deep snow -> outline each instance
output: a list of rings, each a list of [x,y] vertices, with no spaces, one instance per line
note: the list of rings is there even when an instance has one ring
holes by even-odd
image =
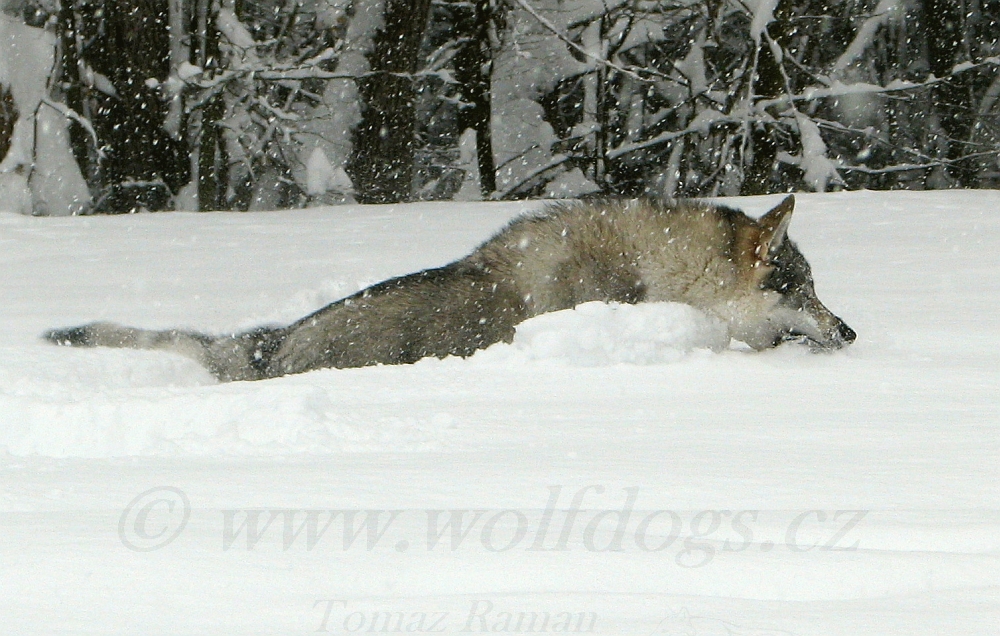
[[[721,351],[713,325],[681,305],[587,306],[527,323],[514,341],[465,359],[426,360],[410,366],[323,371],[255,383],[218,384],[193,362],[165,353],[55,348],[37,338],[47,329],[103,318],[143,326],[225,331],[290,320],[380,279],[444,263],[464,254],[531,204],[429,204],[238,214],[148,214],[118,217],[37,218],[0,214],[0,634],[288,634],[357,631],[521,631],[580,627],[607,634],[992,634],[1000,623],[1000,317],[1000,192],[803,194],[790,231],[813,266],[819,297],[860,334],[853,347],[827,356],[788,346],[771,352]],[[757,215],[778,199],[764,197],[734,202]],[[458,515],[435,510],[462,510],[464,537],[444,527]],[[364,521],[377,521],[376,535],[360,529]]]

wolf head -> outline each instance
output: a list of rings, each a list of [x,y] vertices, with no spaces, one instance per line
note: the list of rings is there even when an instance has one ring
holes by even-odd
[[[748,273],[747,283],[751,291],[746,301],[731,321],[734,336],[756,349],[772,348],[786,341],[804,342],[816,350],[834,350],[845,346],[856,340],[856,333],[845,323],[825,307],[816,295],[810,267],[803,255],[786,235],[794,206],[794,197],[789,196],[747,229],[743,242],[744,248],[741,258],[742,270]]]

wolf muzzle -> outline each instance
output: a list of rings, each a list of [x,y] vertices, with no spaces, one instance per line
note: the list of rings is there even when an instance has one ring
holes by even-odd
[[[855,331],[841,320],[837,330],[837,340],[839,343],[839,348],[853,343],[856,339],[857,335]]]
[[[844,322],[831,314],[836,323],[829,329],[824,329],[824,336],[821,340],[810,336],[793,331],[785,340],[801,342],[808,345],[813,352],[828,352],[838,350],[853,343],[857,337],[856,332]]]

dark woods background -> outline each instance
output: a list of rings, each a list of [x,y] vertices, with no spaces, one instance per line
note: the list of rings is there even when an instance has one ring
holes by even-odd
[[[17,8],[27,23],[57,30],[60,46],[56,96],[88,123],[71,124],[72,151],[90,188],[95,212],[127,212],[138,208],[265,209],[355,200],[369,203],[461,198],[505,199],[602,193],[692,196],[765,193],[803,189],[997,187],[1000,183],[1000,0],[945,2],[934,0],[689,1],[621,0],[221,0],[63,0],[59,6],[30,1]]]

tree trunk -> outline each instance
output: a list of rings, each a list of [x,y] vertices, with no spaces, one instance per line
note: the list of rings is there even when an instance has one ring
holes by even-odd
[[[386,0],[384,27],[375,37],[373,50],[369,56],[371,75],[358,81],[362,105],[362,120],[354,132],[354,155],[348,165],[348,172],[355,186],[358,200],[363,203],[389,203],[406,201],[411,199],[414,174],[415,140],[414,74],[417,70],[419,50],[428,19],[430,0]]]
[[[748,165],[744,157],[744,179],[740,190],[740,195],[757,195],[771,193],[771,179],[778,150],[778,145],[773,130],[762,124],[754,124],[750,132],[750,145],[752,157]],[[779,62],[774,56],[766,37],[762,37],[757,54],[757,73],[751,80],[754,99],[772,99],[781,95],[785,88],[784,76]],[[786,0],[781,0],[774,12],[775,21],[767,27],[768,34],[781,45],[788,39],[789,21],[791,10],[791,3]]]
[[[18,118],[19,114],[11,92],[7,87],[0,83],[0,162],[2,162],[10,148],[12,140],[14,126]]]
[[[185,27],[187,20],[184,0],[168,0],[169,23],[170,59],[170,74],[172,78],[176,79],[181,64],[190,61],[190,49],[186,42],[189,30]],[[164,129],[175,139],[181,139],[185,133],[184,98],[183,90],[178,88],[175,93],[169,96],[168,114],[164,123]]]
[[[459,37],[466,37],[470,40],[459,50],[454,59],[456,81],[460,84],[463,102],[470,105],[460,111],[460,130],[471,128],[476,132],[476,141],[481,193],[485,199],[496,191],[496,172],[492,144],[491,121],[492,114],[491,91],[492,52],[491,37],[493,10],[490,0],[477,0],[469,20],[458,25]]]
[[[936,77],[947,77],[959,60],[962,45],[966,35],[963,31],[964,18],[962,8],[965,3],[940,0],[924,0],[922,8],[924,13],[921,17],[926,33],[929,68]],[[935,86],[932,90],[932,102],[942,129],[947,137],[943,144],[947,160],[954,161],[959,159],[965,154],[966,144],[970,138],[973,117],[968,80],[972,78],[972,73],[965,73]],[[951,165],[946,172],[963,187],[975,187],[975,167],[964,161]]]
[[[198,197],[199,211],[208,211],[223,210],[228,208],[226,196],[228,188],[228,163],[224,141],[219,124],[223,117],[225,109],[225,103],[221,94],[215,96],[201,109],[200,130],[197,164],[198,176]]]
[[[90,107],[89,91],[82,78],[84,74],[82,20],[79,8],[74,0],[68,0],[61,3],[58,16],[62,53],[61,68],[62,78],[65,85],[65,100],[67,105],[86,120],[94,124]],[[77,121],[71,121],[68,127],[71,149],[92,194],[98,194],[101,189],[99,169],[99,157],[93,140],[85,129]]]
[[[196,158],[194,162],[197,168],[198,211],[209,211],[225,209],[228,175],[224,144],[219,125],[225,110],[225,105],[221,94],[216,94],[200,110],[196,134]],[[194,40],[196,44],[195,58],[199,67],[210,77],[211,72],[207,67],[213,64],[213,60],[219,60],[219,38],[209,0],[196,0],[194,20],[196,33]]]
[[[169,0],[105,0],[94,4],[66,2],[60,12],[63,49],[63,70],[68,86],[66,99],[69,106],[93,124],[103,156],[99,156],[91,137],[77,124],[70,126],[70,137],[75,156],[92,190],[96,194],[94,208],[98,212],[128,212],[141,208],[156,210],[170,208],[171,196],[189,179],[188,150],[184,139],[175,139],[164,128],[167,111],[158,91],[149,81],[164,82],[170,73],[170,60],[164,53],[170,48]],[[86,79],[91,70],[103,76],[90,88]]]

